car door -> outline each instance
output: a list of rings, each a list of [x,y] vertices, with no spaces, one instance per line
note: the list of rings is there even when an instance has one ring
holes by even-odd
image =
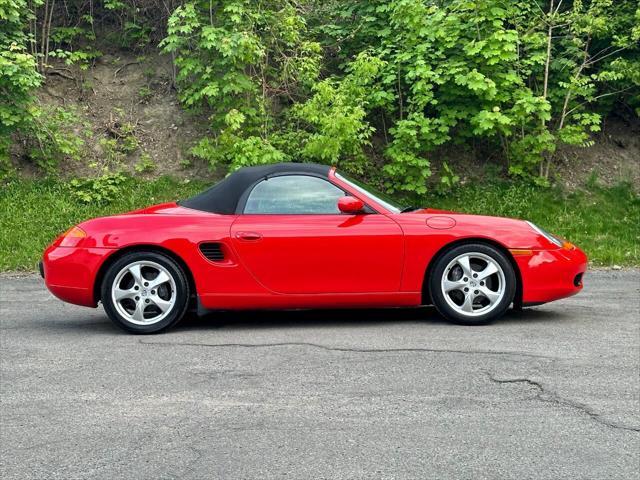
[[[385,215],[376,213],[343,214],[338,210],[337,201],[345,192],[325,179],[308,175],[283,175],[265,179],[255,185],[248,195],[242,212],[231,226],[231,239],[241,262],[262,285],[273,292],[289,294],[361,293],[398,292],[400,285],[404,252],[402,231],[397,223]]]

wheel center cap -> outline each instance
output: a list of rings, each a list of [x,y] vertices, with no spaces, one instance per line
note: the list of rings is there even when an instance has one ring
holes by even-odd
[[[472,287],[476,287],[477,286],[477,282],[475,280],[471,280],[470,282],[470,286]]]
[[[148,292],[147,293],[147,289],[142,289],[141,294],[141,296],[146,297]]]

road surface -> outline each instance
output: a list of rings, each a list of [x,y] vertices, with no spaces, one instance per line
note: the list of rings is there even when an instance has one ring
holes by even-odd
[[[621,479],[635,478],[640,468],[640,270],[591,272],[585,277],[586,289],[576,297],[509,315],[494,325],[474,328],[445,324],[432,309],[411,310],[224,313],[204,319],[190,319],[166,334],[142,337],[125,334],[113,326],[102,311],[63,304],[47,293],[39,277],[0,276],[0,416],[0,477],[4,479],[97,479],[222,478],[345,479],[354,478]]]

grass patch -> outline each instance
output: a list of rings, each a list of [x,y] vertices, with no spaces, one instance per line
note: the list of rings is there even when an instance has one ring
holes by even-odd
[[[119,187],[119,192],[110,203],[93,202],[87,203],[77,198],[71,185],[54,179],[36,180],[14,180],[0,187],[0,271],[27,270],[35,270],[45,248],[61,233],[81,221],[95,217],[120,213],[159,203],[176,200],[187,197],[202,190],[206,186],[199,182],[186,183],[167,177],[163,177],[155,180],[145,181],[140,179],[128,178]]]
[[[543,189],[528,185],[494,181],[483,185],[476,184],[461,186],[449,195],[428,195],[421,203],[426,206],[467,212],[528,219],[552,232],[567,238],[585,250],[594,265],[611,265],[640,266],[640,198],[628,184],[607,188],[591,185],[585,190],[569,193],[551,189]],[[127,178],[120,188],[120,192],[109,204],[84,203],[75,196],[69,184],[56,180],[13,180],[0,188],[0,271],[34,270],[43,250],[57,235],[78,222],[93,217],[125,212],[145,206],[187,197],[201,190],[206,186],[200,182],[186,183],[167,177],[149,181]]]
[[[568,193],[558,189],[547,189],[525,184],[509,183],[502,181],[493,181],[487,184],[462,186],[449,196],[434,196],[426,198],[429,206],[464,212],[518,218],[529,220],[547,230],[569,240],[583,249],[588,255],[592,265],[607,266],[611,265],[640,266],[640,198],[629,184],[623,184],[613,187],[590,185],[583,190]]]

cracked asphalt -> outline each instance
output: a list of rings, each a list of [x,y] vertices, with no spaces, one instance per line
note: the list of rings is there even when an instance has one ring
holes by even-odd
[[[474,328],[450,325],[439,320],[433,309],[407,310],[220,313],[204,319],[189,319],[168,333],[142,337],[125,334],[112,325],[102,311],[63,304],[48,294],[39,278],[0,276],[0,479],[119,479],[206,479],[321,478],[618,479],[636,478],[640,471],[640,270],[588,272],[584,291],[575,297],[509,315],[494,325]]]

